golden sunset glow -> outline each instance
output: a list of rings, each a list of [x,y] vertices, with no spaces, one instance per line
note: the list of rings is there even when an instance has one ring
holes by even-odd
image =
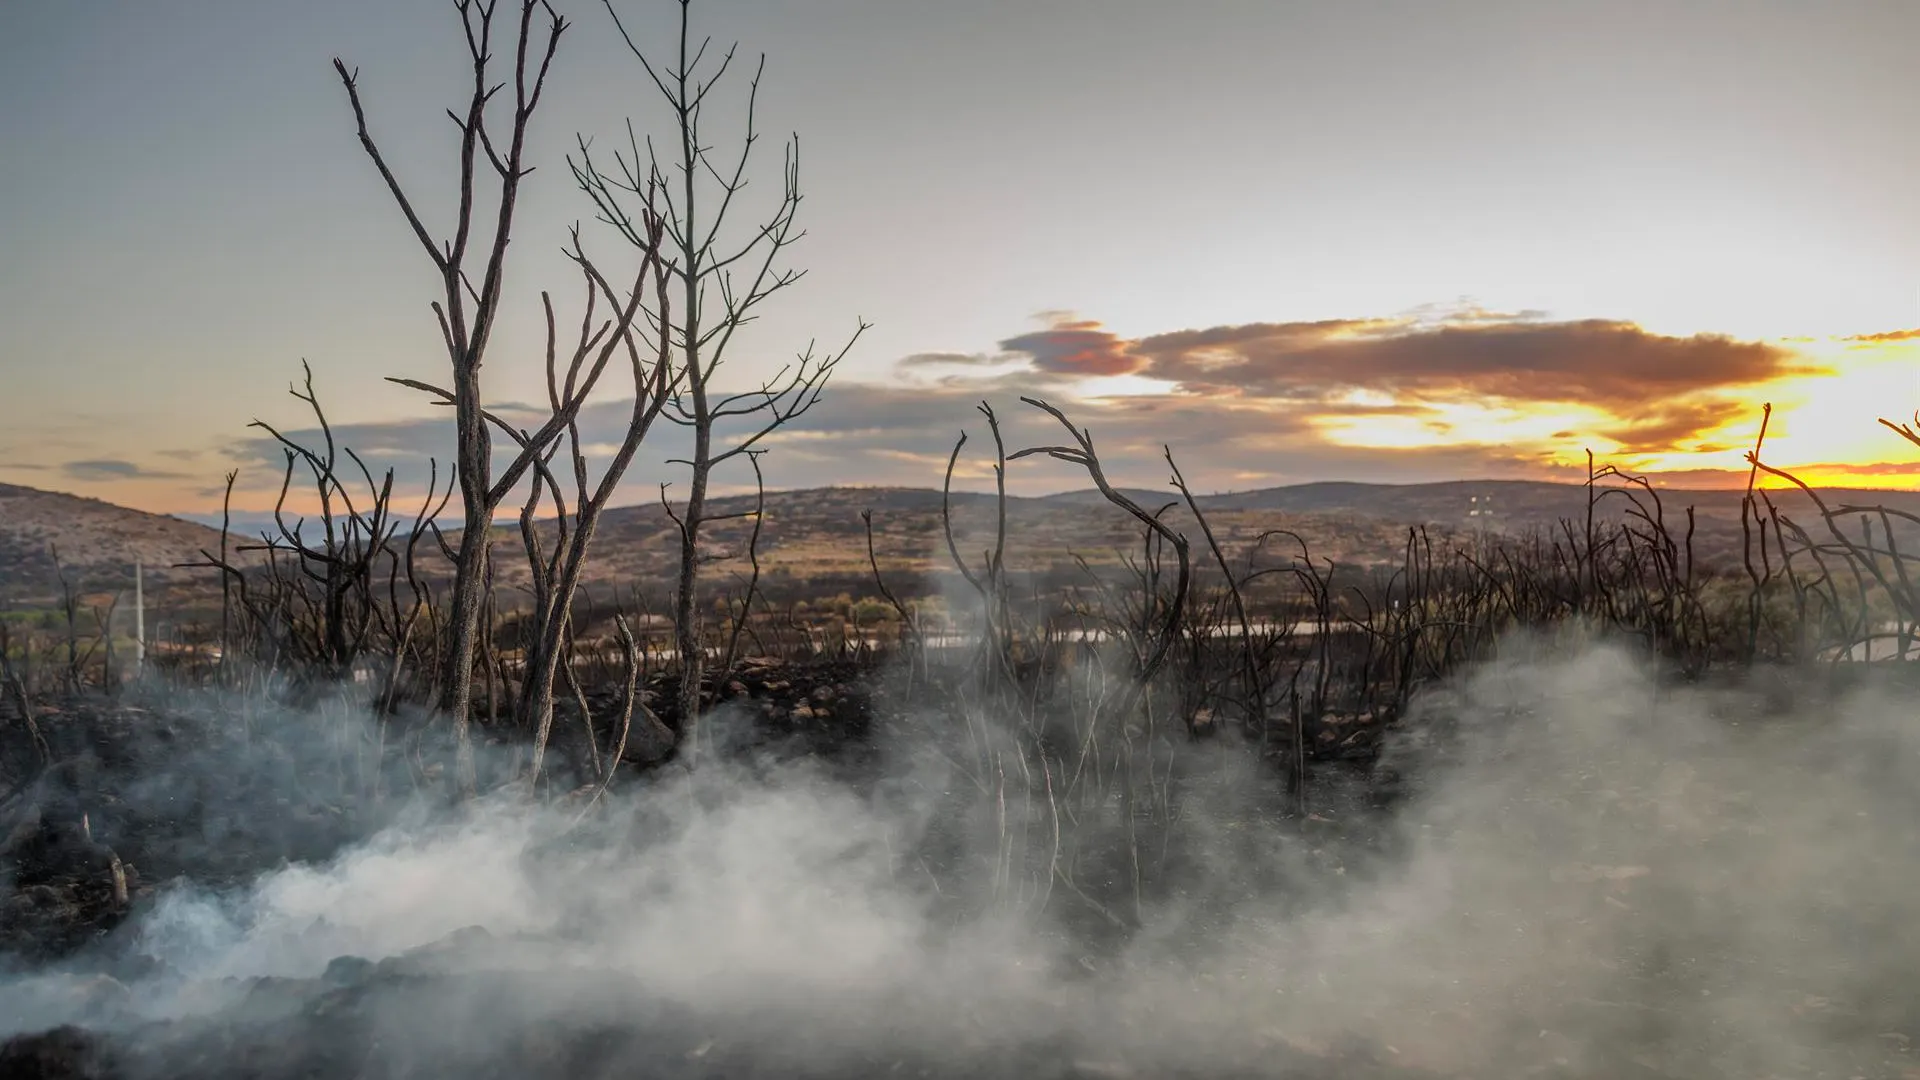
[[[1670,485],[1716,488],[1744,487],[1765,404],[1773,406],[1762,460],[1818,485],[1920,489],[1920,455],[1876,420],[1907,421],[1920,403],[1920,330],[1748,340],[1711,332],[1657,333],[1632,322],[1551,319],[1537,313],[1501,314],[1469,306],[1377,318],[1215,327],[1128,338],[1071,311],[1045,313],[1046,329],[1003,340],[1000,352],[976,355],[930,354],[903,367],[948,370],[928,388],[944,394],[992,395],[1005,379],[1037,381],[1040,395],[1083,402],[1106,413],[1096,427],[1145,447],[1166,439],[1253,456],[1222,476],[1234,485],[1288,476],[1286,463],[1302,455],[1349,455],[1355,460],[1420,462],[1426,452],[1445,452],[1447,460],[1488,462],[1493,474],[1562,480],[1581,475],[1592,459]],[[1762,474],[1767,487],[1789,482]]]
[[[1791,469],[1810,484],[1911,489],[1920,488],[1920,453],[1877,422],[1881,417],[1898,422],[1909,421],[1920,404],[1920,340],[1864,341],[1830,337],[1819,339],[1798,339],[1782,343],[1832,373],[1785,378],[1759,386],[1741,397],[1751,403],[1740,417],[1705,434],[1726,448],[1644,455],[1632,461],[1633,468],[1650,471],[1723,470],[1744,480],[1748,468],[1745,457],[1758,437],[1763,403],[1773,404],[1762,456],[1767,463]],[[1787,482],[1765,477],[1763,484],[1777,487]],[[1899,468],[1905,462],[1915,462],[1916,468]]]
[[[1699,483],[1743,484],[1766,402],[1774,405],[1762,460],[1792,470],[1810,483],[1838,486],[1920,488],[1920,460],[1910,469],[1901,463],[1920,456],[1876,421],[1882,417],[1903,423],[1920,407],[1920,336],[1889,335],[1783,339],[1778,345],[1820,372],[1779,377],[1738,391],[1706,390],[1684,401],[1725,411],[1727,420],[1692,432],[1685,445],[1662,452],[1636,452],[1604,432],[1633,422],[1632,410],[1562,403],[1437,401],[1400,398],[1376,391],[1356,390],[1336,396],[1330,410],[1312,418],[1313,427],[1326,442],[1338,446],[1396,451],[1498,445],[1537,455],[1542,464],[1584,469],[1588,449],[1601,461],[1637,472],[1688,473]],[[1648,400],[1649,411],[1677,402]],[[1768,487],[1787,483],[1768,477]]]
[[[1330,416],[1316,421],[1316,427],[1328,442],[1342,446],[1405,450],[1438,447],[1501,444],[1545,449],[1565,441],[1553,438],[1556,433],[1604,426],[1612,418],[1602,410],[1548,409],[1449,402],[1420,403],[1414,412]]]

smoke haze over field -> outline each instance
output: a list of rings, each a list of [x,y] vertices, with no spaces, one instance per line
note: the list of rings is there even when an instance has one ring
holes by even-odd
[[[1285,827],[1247,811],[1235,792],[1186,807],[1204,875],[1183,883],[1120,948],[1094,948],[1073,930],[1074,897],[1057,890],[1044,911],[989,910],[958,919],[952,899],[989,871],[980,851],[939,863],[924,858],[954,783],[901,733],[885,749],[898,766],[877,783],[850,785],[805,762],[661,774],[602,822],[495,800],[462,815],[398,824],[325,865],[284,868],[231,897],[176,889],[146,912],[124,944],[161,962],[156,974],[96,1022],[207,1014],[260,996],[255,977],[343,979],[353,956],[439,977],[404,983],[383,999],[382,1038],[417,1047],[397,1075],[437,1075],[455,1044],[463,1061],[485,1060],[533,1026],[671,1020],[672,1039],[635,1051],[673,1064],[749,1052],[773,1074],[828,1070],[916,1054],[951,1063],[1049,1048],[1082,1070],[1148,1076],[1180,1071],[1284,1075],[1296,1049],[1461,1075],[1888,1076],[1920,1030],[1920,841],[1919,742],[1909,706],[1883,688],[1828,699],[1808,688],[1663,688],[1620,649],[1514,643],[1494,662],[1423,698],[1382,763],[1416,780],[1384,844],[1364,845],[1340,818]],[[58,1021],[58,976],[33,976],[0,991],[0,1033]],[[506,992],[478,993],[461,979],[478,971]]]

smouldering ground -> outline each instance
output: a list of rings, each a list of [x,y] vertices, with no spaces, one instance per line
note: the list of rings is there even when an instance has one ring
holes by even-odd
[[[1377,785],[1319,783],[1310,819],[1281,820],[1272,810],[1272,778],[1216,744],[1193,744],[1178,778],[1182,814],[1146,848],[1156,885],[1137,925],[1098,935],[1076,896],[1015,888],[990,903],[997,802],[967,799],[904,725],[877,724],[869,769],[848,774],[805,761],[707,769],[626,792],[610,814],[574,830],[572,814],[492,800],[456,815],[400,816],[336,856],[265,874],[243,889],[162,889],[101,949],[17,978],[6,992],[16,1028],[80,1027],[7,1044],[17,1076],[1202,1076],[1911,1077],[1920,1018],[1920,862],[1919,736],[1901,692],[1871,686],[1837,694],[1793,679],[1717,689],[1662,686],[1617,649],[1519,649],[1429,695],[1401,725],[1374,774],[1400,776],[1411,791],[1380,818]],[[1088,876],[1078,886],[1116,910],[1127,890]]]

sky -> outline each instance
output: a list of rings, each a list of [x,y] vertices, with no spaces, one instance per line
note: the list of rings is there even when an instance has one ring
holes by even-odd
[[[1675,485],[1742,485],[1763,401],[1775,405],[1766,457],[1825,484],[1920,487],[1920,453],[1872,421],[1920,410],[1920,33],[1920,6],[1905,0],[1681,2],[961,2],[694,0],[694,32],[765,57],[757,197],[777,185],[780,135],[802,139],[801,282],[770,304],[725,375],[738,386],[764,379],[813,341],[832,348],[870,321],[815,410],[765,444],[768,484],[938,484],[956,437],[972,432],[956,484],[989,483],[980,400],[1002,416],[1011,447],[1058,440],[1023,394],[1052,400],[1090,430],[1116,480],[1164,484],[1166,446],[1200,490],[1238,490],[1317,480],[1584,479],[1587,454]],[[333,57],[357,69],[373,132],[437,235],[450,223],[466,48],[447,0],[76,0],[0,7],[0,480],[180,514],[216,511],[229,468],[242,509],[271,504],[281,459],[254,419],[307,439],[313,421],[287,392],[307,361],[337,437],[411,486],[451,455],[450,430],[426,400],[385,377],[444,380],[433,271],[357,142]],[[486,394],[505,408],[542,397],[542,289],[576,320],[578,295],[561,249],[575,221],[595,258],[629,267],[632,249],[596,223],[565,162],[581,135],[603,154],[628,130],[664,135],[668,119],[601,2],[555,0],[570,20],[534,128],[502,329],[486,364]],[[659,57],[672,45],[674,3],[612,0],[640,46]],[[662,429],[634,466],[627,497],[654,498],[685,435]],[[1028,459],[1010,471],[1015,491],[1085,487],[1068,465]],[[709,120],[717,144],[736,137],[743,81],[717,89]],[[590,446],[616,440],[625,406],[609,395],[583,415]]]

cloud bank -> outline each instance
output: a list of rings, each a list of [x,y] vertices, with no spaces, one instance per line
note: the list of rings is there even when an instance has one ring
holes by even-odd
[[[973,407],[983,399],[999,408],[1012,446],[1052,440],[1051,422],[1017,403],[1023,394],[1048,398],[1094,430],[1111,474],[1133,484],[1163,484],[1162,445],[1171,445],[1192,479],[1204,489],[1222,490],[1326,479],[1413,482],[1471,477],[1575,479],[1584,448],[1615,456],[1731,452],[1749,436],[1742,427],[1756,386],[1822,371],[1781,346],[1710,335],[1672,337],[1609,320],[1550,321],[1534,312],[1503,313],[1468,308],[1415,312],[1394,318],[1230,325],[1127,338],[1095,321],[1062,312],[1044,313],[1045,327],[1003,339],[994,353],[919,353],[899,360],[889,381],[837,381],[813,411],[766,442],[768,483],[785,489],[835,483],[937,484],[960,430],[981,425]],[[414,462],[445,452],[451,438],[443,420],[340,426],[336,434],[373,458]],[[686,454],[685,432],[662,425],[641,456],[629,489],[644,498],[680,475],[664,462]],[[626,411],[615,404],[591,407],[582,420],[589,445],[615,442]],[[1013,489],[1035,494],[1081,484],[1079,478],[1044,467],[1015,470]],[[968,457],[957,474],[960,484],[977,487],[989,474],[980,458]],[[259,463],[278,462],[279,450],[263,439],[242,448]]]
[[[1738,487],[1746,478],[1740,456],[1757,430],[1757,405],[1785,387],[1837,373],[1787,344],[1738,340],[1721,335],[1666,336],[1618,319],[1553,320],[1538,312],[1500,312],[1467,306],[1421,309],[1391,317],[1243,323],[1130,336],[1072,312],[1042,312],[1039,328],[1006,336],[989,352],[921,352],[898,359],[884,377],[835,380],[814,410],[766,441],[765,477],[777,489],[836,484],[934,486],[962,429],[976,435],[955,474],[960,487],[982,487],[991,479],[976,405],[984,399],[998,409],[1013,447],[1054,440],[1050,421],[1019,404],[1020,396],[1043,396],[1093,430],[1111,475],[1123,483],[1157,487],[1165,482],[1162,448],[1170,445],[1200,490],[1234,490],[1324,480],[1406,483],[1473,478],[1581,481],[1586,450],[1628,469],[1668,474],[1669,482]],[[449,459],[452,427],[439,416],[374,423],[338,423],[334,434],[370,462],[394,464],[405,487],[423,484],[429,458]],[[684,483],[687,432],[662,422],[634,464],[622,501],[653,500],[661,484]],[[254,510],[270,503],[284,458],[274,441],[250,433],[229,444],[229,458],[241,467],[240,504]],[[184,487],[184,471],[95,456],[50,466],[78,484]],[[610,400],[587,407],[580,426],[590,454],[618,443],[629,409]],[[1821,482],[1912,480],[1910,463],[1868,459],[1820,467]],[[1038,462],[1013,470],[1012,490],[1037,495],[1084,483],[1069,470]],[[1846,339],[1852,349],[1907,348],[1915,331],[1901,330]],[[218,503],[217,474],[190,488],[201,504]],[[746,490],[752,476],[744,466],[718,478],[726,490]],[[294,439],[314,441],[318,431],[292,430]]]

